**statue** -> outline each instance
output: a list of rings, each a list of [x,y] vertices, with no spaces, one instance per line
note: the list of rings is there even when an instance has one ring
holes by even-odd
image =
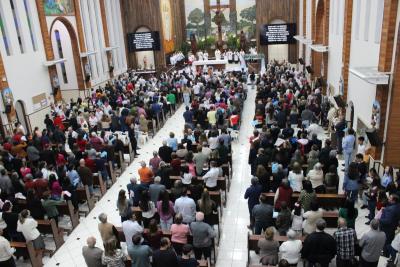
[[[193,54],[196,54],[197,52],[197,44],[196,37],[194,33],[191,33],[190,36],[191,50]]]
[[[240,48],[241,50],[246,51],[247,41],[246,37],[243,31],[243,29],[240,34]]]

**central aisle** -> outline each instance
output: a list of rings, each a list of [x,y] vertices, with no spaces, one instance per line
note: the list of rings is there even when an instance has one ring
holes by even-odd
[[[142,148],[137,152],[140,154],[118,179],[117,181],[95,205],[94,209],[90,212],[86,218],[81,218],[79,225],[76,228],[67,238],[62,247],[55,253],[51,259],[44,258],[45,266],[52,267],[56,266],[75,267],[86,266],[82,253],[82,247],[86,245],[86,239],[90,236],[94,236],[97,240],[97,246],[102,247],[102,242],[98,228],[98,215],[103,212],[108,215],[108,221],[117,226],[121,226],[121,220],[116,205],[118,193],[121,189],[126,190],[126,186],[129,182],[131,177],[138,177],[137,171],[140,166],[139,162],[143,160],[148,164],[149,160],[152,156],[153,151],[157,151],[162,144],[163,140],[168,138],[170,132],[174,132],[176,136],[179,140],[183,137],[184,119],[183,120],[184,105],[182,105],[171,118],[169,118],[163,128],[151,139],[144,145],[138,145]],[[125,249],[126,245],[122,242],[122,248]]]
[[[249,142],[249,138],[252,134],[253,130],[251,123],[253,119],[255,110],[255,104],[256,90],[249,89],[242,114],[241,127],[238,141],[233,141],[232,146],[233,174],[230,191],[228,194],[228,200],[227,207],[224,211],[222,222],[222,231],[218,253],[217,263],[216,267],[242,267],[246,266],[247,260],[247,235],[248,231],[247,226],[249,223],[249,216],[247,202],[244,198],[244,194],[247,188],[250,184],[251,175],[250,168],[248,164],[248,156],[250,147]]]

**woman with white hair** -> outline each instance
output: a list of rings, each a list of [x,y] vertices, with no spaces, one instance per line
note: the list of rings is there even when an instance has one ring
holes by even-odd
[[[322,166],[320,163],[316,163],[318,164],[315,164],[313,169],[308,172],[307,176],[307,180],[310,180],[312,184],[312,188],[314,189],[316,193],[325,193],[324,178],[323,169],[322,171]]]
[[[302,241],[298,239],[297,238],[297,234],[294,230],[290,229],[287,233],[288,240],[282,243],[280,247],[279,246],[279,251],[281,255],[281,259],[283,259],[287,260],[290,265],[293,266],[297,266],[298,263],[301,257]]]

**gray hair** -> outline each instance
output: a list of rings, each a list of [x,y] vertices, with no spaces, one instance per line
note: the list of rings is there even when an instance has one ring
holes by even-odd
[[[259,181],[260,180],[256,177],[252,177],[251,179],[251,183],[252,185],[256,185]]]
[[[130,180],[131,183],[136,184],[137,182],[137,178],[136,177],[132,177]]]
[[[287,233],[287,236],[289,240],[293,240],[296,239],[297,235],[295,231],[291,229],[289,229]]]
[[[106,223],[107,221],[107,215],[105,213],[101,213],[98,217],[99,221],[102,223]]]
[[[370,223],[370,227],[374,230],[378,230],[379,228],[379,220],[375,219],[372,219]]]
[[[157,184],[161,182],[161,177],[160,176],[156,176],[154,179],[154,183],[158,183]]]
[[[153,151],[153,156],[157,156],[158,154],[158,152],[157,151]]]
[[[322,164],[318,162],[318,164],[317,162],[314,166],[314,170],[320,171],[321,169],[322,171]]]

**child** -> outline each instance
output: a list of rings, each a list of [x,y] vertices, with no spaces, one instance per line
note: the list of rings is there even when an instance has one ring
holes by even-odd
[[[190,185],[193,177],[191,173],[189,171],[189,167],[187,166],[182,166],[182,183],[186,185]]]
[[[302,231],[303,217],[304,210],[301,208],[301,204],[298,202],[296,202],[294,206],[294,208],[292,212],[292,226],[291,228],[300,236],[302,235]]]
[[[366,151],[366,147],[364,143],[365,139],[363,136],[359,136],[357,142],[358,146],[357,150],[357,154],[362,154],[364,156]]]

